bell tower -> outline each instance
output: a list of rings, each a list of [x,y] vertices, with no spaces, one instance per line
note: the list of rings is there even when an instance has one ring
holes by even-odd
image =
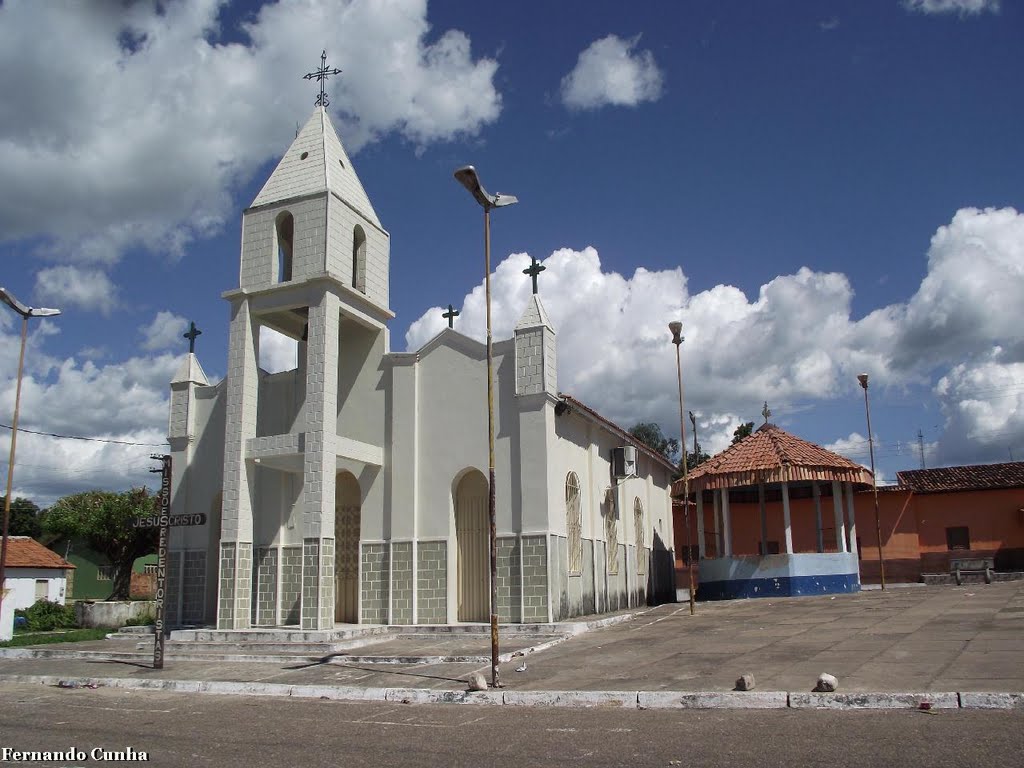
[[[286,533],[294,537],[294,553],[301,546],[300,622],[304,630],[333,628],[335,611],[335,480],[339,467],[379,468],[382,463],[384,434],[383,401],[368,383],[387,349],[387,323],[394,315],[389,309],[389,235],[380,222],[330,120],[322,99],[254,200],[243,213],[239,287],[223,295],[231,303],[218,609],[218,629],[238,629],[252,626],[251,606],[259,602],[260,612],[280,619],[292,609],[275,603],[282,590],[253,584],[262,571],[265,552],[284,559]],[[260,326],[271,328],[297,341],[299,366],[294,373],[294,406],[284,405],[261,383],[270,378],[259,369]],[[286,508],[286,492],[266,494],[277,483],[297,491],[296,508]]]

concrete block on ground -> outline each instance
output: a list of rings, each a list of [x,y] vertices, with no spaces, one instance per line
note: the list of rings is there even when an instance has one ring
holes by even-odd
[[[637,705],[637,693],[616,691],[527,691],[505,690],[504,695],[504,704],[514,706],[590,707],[630,708],[635,709]]]
[[[827,673],[821,673],[818,678],[814,690],[816,692],[830,693],[835,692],[838,688],[838,681],[836,677]]]
[[[961,692],[959,695],[961,708],[980,709],[1024,709],[1024,693],[996,692]]]
[[[915,693],[799,693],[792,692],[788,695],[791,708],[857,709],[918,709],[923,702],[930,703],[932,709],[955,709],[960,706],[958,693],[949,692]]]
[[[787,692],[741,692],[737,691],[717,692],[692,692],[664,691],[646,692],[640,691],[638,695],[638,705],[640,709],[668,708],[691,709],[771,709],[786,708],[788,699]]]
[[[756,684],[754,675],[751,673],[746,673],[737,678],[735,686],[735,691],[750,691],[754,689]]]

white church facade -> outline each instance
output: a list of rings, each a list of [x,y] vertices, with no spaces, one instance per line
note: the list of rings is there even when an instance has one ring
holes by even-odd
[[[306,630],[332,629],[337,623],[438,624],[489,620],[486,346],[449,327],[415,352],[391,353],[389,343],[390,235],[384,230],[323,107],[317,108],[243,216],[239,287],[224,294],[231,307],[227,377],[211,386],[191,351],[171,383],[169,435],[173,460],[172,512],[206,514],[205,525],[171,529],[167,617],[171,625],[215,625],[220,629],[298,626]],[[659,596],[673,596],[672,464],[556,387],[557,336],[538,295],[532,295],[511,338],[494,342],[499,621],[507,623],[546,622],[640,605]],[[265,325],[297,341],[298,368],[270,375],[258,367],[260,330]]]

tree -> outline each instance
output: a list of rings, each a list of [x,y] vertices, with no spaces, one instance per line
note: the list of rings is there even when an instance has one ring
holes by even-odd
[[[710,455],[704,452],[699,442],[696,442],[696,451],[692,452],[687,452],[686,457],[688,471],[692,471],[701,464],[710,459]]]
[[[750,422],[742,423],[734,430],[734,432],[731,444],[735,444],[752,434],[754,425],[753,421]]]
[[[128,599],[132,566],[137,558],[155,552],[158,541],[158,528],[132,528],[134,518],[155,515],[156,499],[145,487],[119,493],[100,491],[92,491],[76,494],[62,498],[49,510],[43,519],[44,531],[54,535],[81,539],[94,551],[107,557],[113,567],[112,591],[109,599]]]
[[[679,450],[679,441],[674,438],[669,438],[664,435],[659,425],[653,422],[641,422],[629,429],[629,433],[657,453],[674,463]]]
[[[35,539],[39,538],[42,532],[39,507],[30,500],[16,496],[10,504],[9,535],[14,536],[28,536]],[[0,510],[2,510],[6,497],[0,494]]]

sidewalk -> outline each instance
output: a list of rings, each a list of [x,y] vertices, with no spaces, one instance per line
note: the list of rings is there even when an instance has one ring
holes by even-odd
[[[869,591],[851,595],[698,603],[695,617],[684,603],[637,611],[623,621],[565,639],[538,651],[518,638],[525,654],[501,665],[502,690],[464,696],[466,676],[477,670],[489,675],[489,664],[478,663],[489,654],[489,635],[441,637],[434,635],[391,637],[316,661],[186,661],[168,657],[164,670],[149,669],[150,660],[128,661],[4,657],[15,649],[0,649],[0,680],[40,681],[102,679],[105,685],[281,695],[320,695],[330,698],[381,698],[400,701],[472,700],[499,703],[610,703],[657,706],[656,701],[724,701],[733,706],[795,706],[794,702],[869,701],[863,694],[914,695],[918,698],[900,699],[905,707],[927,699],[938,706],[964,706],[962,693],[1001,693],[1002,706],[1024,706],[1024,582]],[[446,644],[473,659],[467,662],[380,663],[388,649],[401,649],[401,657],[444,657]],[[839,694],[808,694],[823,671],[839,678]],[[737,676],[752,672],[757,683],[755,692],[731,693]],[[100,647],[137,650],[135,641],[110,641]]]

